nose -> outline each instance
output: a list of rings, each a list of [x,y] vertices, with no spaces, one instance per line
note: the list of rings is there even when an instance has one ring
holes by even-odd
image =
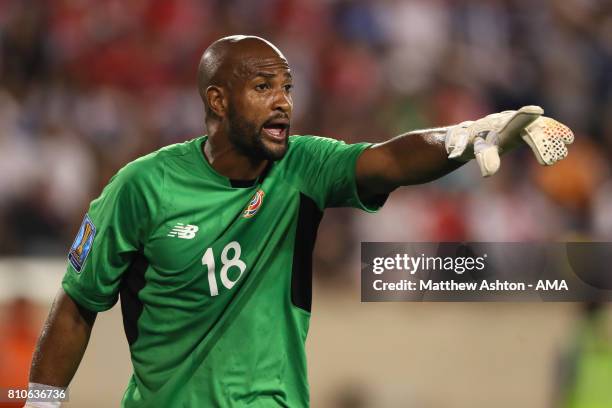
[[[290,96],[283,88],[275,93],[274,98],[272,109],[276,111],[280,111],[287,114],[290,114],[292,109],[292,100]]]

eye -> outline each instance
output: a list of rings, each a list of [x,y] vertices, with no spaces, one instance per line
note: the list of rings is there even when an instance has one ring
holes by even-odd
[[[284,88],[287,93],[290,93],[291,92],[293,88],[293,84],[288,84],[284,85]]]
[[[263,91],[268,89],[269,87],[270,86],[266,83],[260,83],[255,86],[255,89],[258,91]]]

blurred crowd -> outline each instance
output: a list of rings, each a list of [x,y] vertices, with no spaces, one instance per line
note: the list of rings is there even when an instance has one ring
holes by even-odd
[[[271,40],[286,54],[295,75],[293,133],[327,136],[351,142],[382,141],[409,130],[451,124],[528,104],[537,104],[573,129],[577,137],[567,159],[550,168],[540,167],[527,148],[504,157],[499,174],[483,181],[473,163],[434,183],[398,189],[376,217],[349,210],[330,210],[320,228],[315,270],[321,278],[358,277],[359,266],[347,267],[346,260],[358,257],[359,241],[434,241],[451,240],[504,241],[612,240],[612,185],[610,163],[612,156],[612,2],[600,0],[234,0],[54,0],[0,0],[0,256],[65,255],[91,199],[97,196],[113,174],[127,162],[167,144],[183,141],[204,134],[204,111],[196,87],[196,68],[202,52],[212,41],[229,34],[255,34]],[[37,329],[32,326],[32,306],[25,299],[15,299],[2,314],[0,348],[9,352],[0,354],[0,384],[24,384]],[[603,357],[592,336],[578,342],[585,356]],[[351,398],[338,406],[361,406]]]
[[[287,56],[295,76],[293,133],[321,135],[349,141],[381,141],[408,130],[455,123],[527,104],[537,104],[575,130],[576,140],[567,159],[553,168],[539,167],[527,148],[504,157],[500,174],[484,181],[473,164],[434,183],[397,190],[378,216],[363,216],[352,210],[333,210],[322,226],[317,254],[319,271],[338,271],[341,260],[359,248],[359,240],[437,241],[443,240],[511,241],[573,239],[609,240],[612,236],[612,186],[609,175],[612,152],[612,3],[594,0],[405,0],[355,1],[323,0],[202,1],[198,0],[55,0],[0,0],[0,256],[65,254],[91,199],[98,195],[111,176],[128,161],[168,144],[183,141],[204,134],[203,108],[196,87],[196,67],[202,52],[215,38],[238,33],[260,35],[275,43]]]

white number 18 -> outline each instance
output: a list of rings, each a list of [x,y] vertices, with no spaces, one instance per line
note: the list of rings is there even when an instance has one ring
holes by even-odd
[[[220,280],[227,289],[231,289],[241,277],[246,268],[245,262],[240,259],[241,251],[240,244],[236,241],[232,241],[225,246],[222,251],[221,256],[222,267],[220,273]],[[210,246],[205,252],[202,258],[202,264],[208,266],[208,278],[211,296],[217,296],[219,292],[218,291],[217,280],[215,274],[215,262],[213,250]],[[240,273],[235,280],[231,280],[228,276],[228,271],[233,266],[239,269]],[[233,254],[232,258],[227,257],[230,250],[233,250]]]

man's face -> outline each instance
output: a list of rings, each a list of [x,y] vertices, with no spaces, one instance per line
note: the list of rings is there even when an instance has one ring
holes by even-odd
[[[291,97],[292,79],[289,67],[285,59],[275,55],[270,57],[247,60],[236,71],[230,92],[227,122],[230,140],[235,147],[244,154],[258,160],[280,160],[285,154],[288,147],[288,140],[293,103]]]

